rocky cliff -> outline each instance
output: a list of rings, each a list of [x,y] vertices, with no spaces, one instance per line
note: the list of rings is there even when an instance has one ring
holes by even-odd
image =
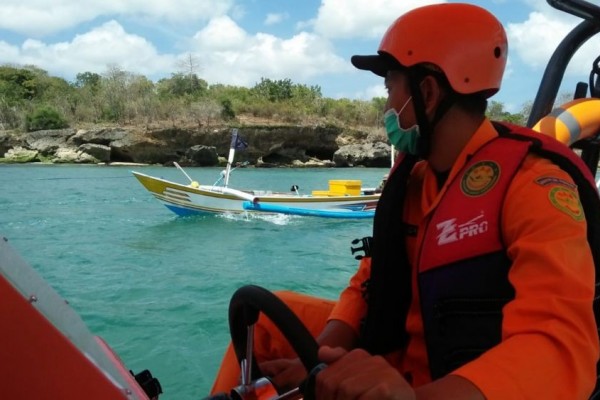
[[[226,127],[209,130],[172,128],[143,131],[133,128],[112,127],[106,128],[49,130],[24,133],[0,132],[0,162],[97,163],[136,163],[169,165],[176,162],[186,166],[212,166],[223,164],[228,154],[231,138],[231,129]],[[353,166],[390,167],[390,149],[383,132],[370,133],[332,126],[297,127],[291,126],[253,126],[239,128],[239,134],[249,144],[245,150],[236,152],[236,162],[243,162],[260,167],[289,166],[328,166],[349,167]]]

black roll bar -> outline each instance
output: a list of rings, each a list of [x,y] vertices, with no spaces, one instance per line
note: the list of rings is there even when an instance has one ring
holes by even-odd
[[[600,7],[584,0],[547,0],[549,5],[559,10],[566,12],[584,19],[581,23],[576,26],[558,45],[547,64],[527,121],[527,126],[531,128],[543,117],[549,114],[552,110],[567,67],[576,51],[589,39],[600,32]],[[581,150],[581,157],[595,177],[598,167],[598,163],[600,159],[600,141],[597,137],[592,140],[582,141],[576,143],[572,146]],[[576,90],[576,97],[584,97],[588,87],[580,83]]]
[[[585,20],[573,29],[562,41],[558,46],[551,57],[547,65],[544,73],[528,119],[527,126],[531,128],[543,117],[547,115],[551,112],[553,106],[567,67],[572,57],[575,53],[585,42],[596,34],[600,32],[600,20],[595,22]]]
[[[587,1],[583,0],[547,0],[548,3],[553,7],[557,9],[571,14],[579,17],[583,19],[593,21],[593,20],[600,21],[600,7]]]
[[[596,5],[584,0],[547,0],[547,3],[554,8],[584,19],[584,21],[574,28],[561,42],[554,52],[547,65],[530,113],[527,123],[528,128],[534,126],[537,121],[546,115],[551,112],[554,103],[564,76],[565,71],[573,55],[585,42],[596,34],[600,32],[600,6]]]

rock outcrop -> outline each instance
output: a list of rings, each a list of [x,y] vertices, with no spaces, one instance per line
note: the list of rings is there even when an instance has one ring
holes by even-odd
[[[337,166],[344,167],[353,167],[359,165],[370,167],[390,166],[390,146],[381,142],[369,142],[367,143],[354,144],[343,146],[333,154],[333,161]]]
[[[112,127],[108,128],[48,130],[24,133],[0,133],[0,162],[96,163],[136,163],[169,165],[175,162],[188,166],[215,166],[223,163],[228,154],[231,138],[229,127],[209,130],[187,129],[161,129],[143,132],[132,128]],[[236,161],[262,167],[292,166],[297,167],[346,167],[355,166],[386,167],[390,165],[390,148],[383,133],[375,134],[332,126],[297,127],[291,126],[252,126],[238,128],[240,134],[248,144],[246,150],[236,152]]]

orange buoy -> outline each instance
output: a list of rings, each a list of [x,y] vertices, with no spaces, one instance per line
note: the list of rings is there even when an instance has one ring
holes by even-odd
[[[565,144],[569,146],[580,140],[594,136],[600,132],[600,99],[592,98],[581,98],[566,103],[555,109],[549,114],[541,119],[532,129],[539,132],[553,137]]]

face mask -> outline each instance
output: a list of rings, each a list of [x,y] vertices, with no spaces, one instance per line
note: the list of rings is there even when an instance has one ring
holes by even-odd
[[[398,112],[392,108],[385,112],[384,117],[384,122],[388,138],[390,142],[399,152],[403,152],[415,155],[417,155],[417,145],[420,135],[419,130],[419,126],[416,124],[406,130],[400,126],[399,117],[402,112],[406,107],[412,98],[411,96],[407,101]]]

